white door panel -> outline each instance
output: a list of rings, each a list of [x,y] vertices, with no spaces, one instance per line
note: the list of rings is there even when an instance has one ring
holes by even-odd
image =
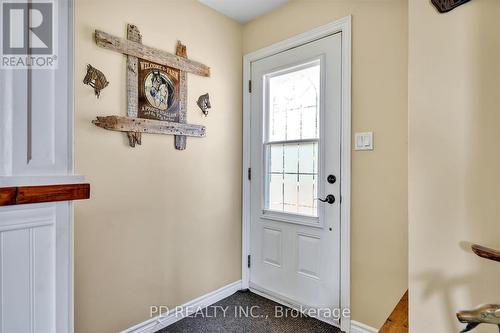
[[[340,301],[340,182],[331,183],[327,182],[328,175],[333,175],[340,181],[341,94],[341,35],[338,33],[281,53],[251,63],[252,88],[251,103],[251,166],[252,170],[251,195],[250,251],[251,255],[250,287],[299,306],[307,308],[330,309],[339,308]],[[336,202],[322,203],[318,199],[325,199],[328,194],[334,196]],[[338,325],[338,320],[319,315],[320,319]]]
[[[72,172],[72,93],[73,87],[72,76],[73,68],[72,1],[64,0],[54,0],[54,4],[57,8],[54,26],[58,28],[57,40],[58,52],[57,57],[58,69],[12,69],[0,70],[0,85],[2,89],[0,103],[0,165],[0,186],[3,178],[11,176],[25,176],[66,175]]]
[[[70,203],[65,203],[33,205],[0,210],[0,282],[2,286],[0,293],[1,322],[3,326],[3,332],[16,332],[20,333],[37,332],[70,332],[70,321],[71,305],[68,301],[72,276],[71,264],[71,225],[66,221]]]

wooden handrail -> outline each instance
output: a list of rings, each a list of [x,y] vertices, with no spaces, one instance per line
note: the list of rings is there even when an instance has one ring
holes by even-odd
[[[89,199],[90,197],[90,184],[64,184],[62,185],[27,186],[9,187],[0,188],[0,206],[18,205],[25,204],[40,203]]]
[[[379,333],[408,333],[408,292],[407,290],[393,311],[380,330]]]
[[[471,246],[474,253],[483,258],[484,258],[495,261],[500,262],[500,251],[499,251],[479,245],[475,244]]]
[[[486,304],[471,310],[459,311],[457,314],[457,319],[462,323],[467,325],[465,329],[461,332],[471,331],[479,325],[482,324],[490,324],[497,325],[500,331],[500,317],[494,315],[500,311],[500,304]],[[473,244],[471,247],[474,253],[480,257],[495,261],[500,262],[500,252],[496,250],[479,245]]]

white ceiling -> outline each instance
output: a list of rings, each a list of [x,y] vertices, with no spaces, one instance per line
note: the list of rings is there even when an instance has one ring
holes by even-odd
[[[200,2],[233,19],[241,23],[246,23],[264,14],[273,10],[278,7],[283,5],[290,0],[197,0]]]

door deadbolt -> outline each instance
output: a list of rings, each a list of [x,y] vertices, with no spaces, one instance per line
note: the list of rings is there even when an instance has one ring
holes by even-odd
[[[327,180],[328,183],[333,184],[336,182],[336,176],[334,175],[328,175]]]

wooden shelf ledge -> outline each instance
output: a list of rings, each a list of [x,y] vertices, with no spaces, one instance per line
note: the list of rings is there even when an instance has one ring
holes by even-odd
[[[0,187],[0,206],[5,206],[27,204],[52,202],[63,201],[81,200],[90,198],[90,184],[85,183],[83,184],[71,184],[55,185],[33,186],[4,187]]]

